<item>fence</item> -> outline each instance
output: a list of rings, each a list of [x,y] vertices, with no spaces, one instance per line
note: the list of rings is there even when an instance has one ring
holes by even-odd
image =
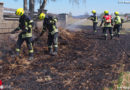
[[[8,8],[4,8],[4,15],[14,15],[15,17],[15,13],[13,13],[17,10],[16,9]]]

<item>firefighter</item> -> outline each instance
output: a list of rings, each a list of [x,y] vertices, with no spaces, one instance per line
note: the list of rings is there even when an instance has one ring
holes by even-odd
[[[34,50],[33,52],[32,39],[32,32],[33,20],[29,19],[31,18],[29,17],[28,16],[24,14],[24,12],[23,8],[18,8],[20,9],[17,9],[15,14],[19,16],[20,16],[19,21],[19,25],[13,32],[12,30],[12,34],[16,33],[16,32],[21,30],[21,32],[18,36],[18,38],[16,46],[16,56],[19,56],[20,55],[20,51],[22,43],[25,41],[26,41],[28,49],[29,49],[29,60],[32,60],[33,58],[33,54]]]
[[[119,12],[115,11],[117,12],[114,12],[115,16],[114,21],[114,26],[113,30],[118,37],[119,37],[121,24],[121,19],[119,15]]]
[[[113,36],[112,30],[113,22],[111,15],[109,15],[109,11],[105,10],[107,11],[104,11],[104,15],[102,21],[100,25],[101,28],[102,24],[104,24],[103,31],[104,37],[105,35],[105,40],[107,40],[107,35],[108,37],[107,30],[109,30],[109,33],[111,37],[112,40]]]
[[[96,15],[96,10],[92,10],[92,14],[94,14],[88,18],[88,19],[92,20],[93,24],[93,31],[96,32],[97,32],[97,30],[98,18]]]
[[[43,29],[40,35],[40,37],[43,35],[46,30],[48,30],[48,50],[50,55],[55,55],[53,56],[57,55],[58,49],[58,30],[56,24],[56,22],[59,20],[57,18],[51,15],[46,15],[43,13],[42,12],[39,16],[40,21],[41,20],[44,20],[43,25]],[[53,49],[54,46],[54,51]]]

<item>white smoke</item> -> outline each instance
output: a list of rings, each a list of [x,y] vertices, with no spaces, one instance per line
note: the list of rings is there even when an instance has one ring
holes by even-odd
[[[80,31],[81,29],[80,30],[79,25],[82,25],[85,21],[86,23],[86,19],[82,19],[78,21],[66,26],[65,29],[72,31]]]

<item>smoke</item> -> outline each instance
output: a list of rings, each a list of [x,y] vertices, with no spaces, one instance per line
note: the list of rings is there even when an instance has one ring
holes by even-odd
[[[81,19],[78,21],[73,23],[66,26],[65,29],[72,31],[79,31],[83,29],[79,28],[82,26],[80,25],[84,25],[82,24],[86,22],[86,19]]]

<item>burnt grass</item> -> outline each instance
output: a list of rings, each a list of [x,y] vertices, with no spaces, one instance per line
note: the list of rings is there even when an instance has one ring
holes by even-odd
[[[104,40],[100,31],[99,32],[95,34],[90,30],[86,30],[75,32],[71,32],[61,29],[60,28],[59,45],[59,49],[58,56],[52,56],[48,55],[47,50],[47,35],[45,35],[37,41],[34,45],[35,54],[35,58],[32,62],[27,60],[28,56],[26,44],[23,45],[23,48],[21,52],[21,57],[19,58],[14,58],[10,56],[14,53],[15,45],[13,44],[17,42],[14,41],[10,39],[8,43],[4,43],[4,45],[8,47],[8,49],[4,48],[1,44],[1,59],[0,64],[3,68],[0,68],[0,80],[2,80],[4,85],[11,85],[11,89],[14,90],[101,90],[105,87],[110,87],[114,86],[113,81],[118,79],[119,78],[119,74],[124,71],[129,71],[130,67],[130,63],[129,59],[121,47],[122,47],[128,52],[130,51],[129,44],[130,44],[129,35],[121,35],[120,39],[116,38],[116,36],[113,40],[107,39],[109,40]],[[122,65],[126,65],[125,66],[122,70]]]

